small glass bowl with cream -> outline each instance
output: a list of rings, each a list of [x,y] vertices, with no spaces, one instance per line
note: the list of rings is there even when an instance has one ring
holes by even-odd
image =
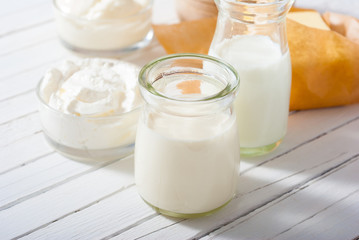
[[[138,118],[142,104],[142,99],[139,93],[137,79],[139,70],[137,66],[125,62],[106,59],[84,59],[76,62],[68,61],[48,71],[37,86],[37,95],[39,102],[39,112],[45,138],[54,149],[67,157],[78,160],[111,160],[118,159],[132,153],[135,139]]]
[[[151,16],[153,0],[58,0],[53,0],[55,12],[56,25],[58,34],[64,46],[73,51],[83,54],[99,56],[114,56],[123,54],[138,49],[142,48],[149,44],[153,36],[151,25]]]

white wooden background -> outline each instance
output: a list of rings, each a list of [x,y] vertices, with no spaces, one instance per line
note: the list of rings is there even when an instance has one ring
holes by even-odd
[[[222,210],[210,217],[186,220],[160,216],[144,203],[137,194],[133,176],[133,156],[117,161],[86,164],[66,159],[52,150],[44,140],[40,125],[34,88],[46,69],[64,59],[74,57],[59,44],[54,26],[50,0],[0,0],[0,68],[0,239],[194,239],[318,239],[329,240],[345,239],[350,240],[359,238],[359,104],[343,107],[295,112],[290,115],[288,133],[282,145],[275,152],[263,157],[241,160],[241,178],[238,197]],[[127,56],[125,60],[142,65],[153,58],[166,54],[155,39],[148,48]],[[157,0],[154,7],[154,22],[176,22],[173,1]],[[343,10],[354,15],[359,10],[348,7]],[[306,5],[311,1],[298,1]]]

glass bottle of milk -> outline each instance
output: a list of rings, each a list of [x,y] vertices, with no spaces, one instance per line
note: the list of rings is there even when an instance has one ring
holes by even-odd
[[[245,0],[215,0],[219,12],[215,34],[208,54],[224,59],[234,66],[238,73],[241,80],[240,90],[234,104],[237,116],[241,151],[241,156],[255,156],[264,154],[274,149],[279,145],[286,133],[288,117],[291,81],[291,63],[286,34],[286,15],[295,0],[255,0],[251,1]]]
[[[135,148],[135,181],[140,195],[147,203],[159,212],[166,215],[177,217],[194,217],[208,215],[224,206],[234,197],[239,174],[239,142],[236,117],[233,113],[232,104],[237,92],[239,81],[236,71],[229,65],[217,59],[205,55],[181,54],[166,56],[146,65],[141,71],[139,76],[140,90],[145,102],[138,124]]]

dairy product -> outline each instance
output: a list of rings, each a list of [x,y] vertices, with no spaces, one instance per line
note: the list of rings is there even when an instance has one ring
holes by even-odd
[[[117,63],[114,61],[106,61],[99,59],[86,59],[77,63],[67,61],[57,69],[52,69],[45,74],[41,88],[41,93],[45,101],[53,108],[68,114],[74,114],[78,116],[107,116],[129,111],[135,106],[139,104],[140,99],[138,94],[136,77],[139,70],[137,67],[127,63]]]
[[[255,36],[234,36],[233,38],[224,40],[213,48],[211,47],[209,54],[215,56],[222,58],[232,64],[238,72],[240,77],[240,90],[234,104],[237,115],[239,132],[241,144],[241,148],[253,148],[266,146],[277,142],[285,135],[287,126],[291,80],[291,65],[289,52],[282,53],[279,45],[273,42],[269,37],[257,35]]]
[[[68,148],[83,150],[91,157],[91,150],[99,150],[114,149],[133,145],[134,141],[139,110],[142,100],[140,96],[137,84],[138,67],[128,63],[111,60],[101,59],[85,59],[77,62],[67,61],[58,67],[50,70],[46,73],[38,89],[38,94],[41,100],[40,109],[40,115],[44,131],[47,136],[52,142]]]
[[[238,172],[239,154],[237,128],[234,115],[219,113],[204,120],[197,117],[187,118],[152,113],[148,118],[140,120],[136,139],[135,158],[135,178],[139,193],[148,203],[165,211],[183,214],[192,214],[208,212],[222,206],[233,198],[238,180]]]
[[[298,12],[291,12],[287,14],[287,18],[288,18],[304,25],[310,27],[318,29],[325,30],[329,31],[330,29],[326,23],[324,21],[319,13],[315,11],[300,11]]]
[[[60,0],[55,0],[57,30],[62,40],[67,44],[74,48],[92,50],[117,50],[129,47],[145,39],[151,28],[151,10],[152,0]]]

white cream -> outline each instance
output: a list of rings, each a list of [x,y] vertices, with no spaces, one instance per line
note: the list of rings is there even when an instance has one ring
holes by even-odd
[[[291,81],[291,64],[289,52],[282,54],[280,46],[272,41],[266,36],[237,36],[230,39],[226,39],[214,48],[211,48],[209,54],[218,57],[222,58],[233,65],[239,73],[240,81],[239,93],[234,104],[237,115],[239,132],[241,144],[241,148],[253,148],[265,146],[275,143],[283,138],[286,132],[289,108],[289,104]]]
[[[73,47],[88,50],[116,50],[125,48],[135,44],[143,40],[151,29],[151,0],[60,0],[56,0],[56,4],[58,9],[56,16],[56,20],[58,32],[62,40]]]
[[[119,64],[114,61],[104,61],[100,59],[86,59],[77,63],[69,61],[65,62],[59,69],[53,69],[45,74],[41,88],[41,93],[45,101],[52,107],[65,113],[72,114],[79,116],[104,116],[116,114],[129,111],[139,103],[140,99],[138,94],[136,77],[139,69],[128,63],[123,63]]]
[[[157,115],[155,113],[150,115],[145,124],[143,119],[139,121],[135,152],[135,179],[140,195],[150,204],[163,210],[183,214],[193,214],[209,212],[223,205],[232,199],[235,193],[238,177],[239,154],[237,128],[234,117],[223,113],[219,113],[204,120],[200,118],[184,118],[173,116]]]
[[[40,115],[45,133],[50,139],[58,144],[69,148],[86,150],[88,152],[92,150],[97,150],[112,149],[130,145],[134,143],[139,110],[131,111],[141,105],[142,100],[137,85],[138,67],[128,63],[118,61],[102,59],[85,59],[77,62],[67,61],[58,67],[50,70],[46,73],[39,88],[39,94],[44,103],[40,105]]]

